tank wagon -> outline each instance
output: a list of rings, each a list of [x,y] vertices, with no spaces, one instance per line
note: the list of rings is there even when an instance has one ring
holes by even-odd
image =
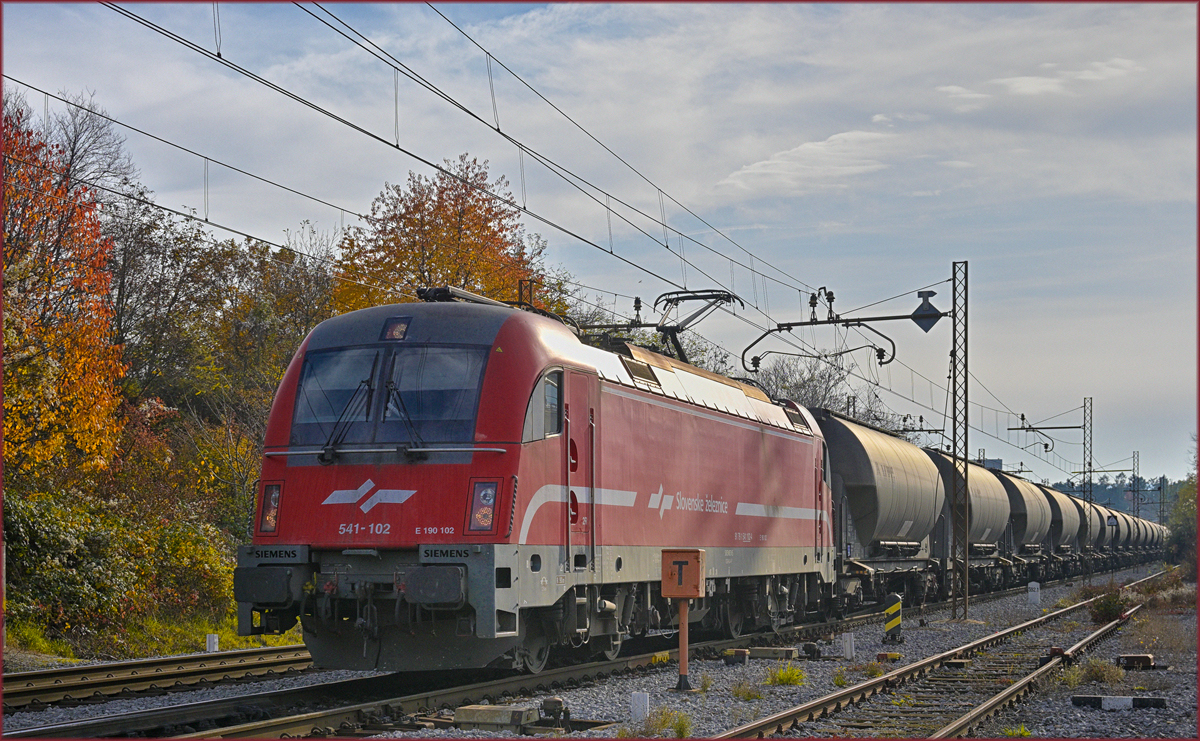
[[[662,549],[706,548],[706,596],[693,601],[688,620],[729,635],[825,618],[899,592],[911,604],[948,591],[950,458],[831,412],[768,397],[758,388],[631,345],[602,349],[585,344],[563,321],[449,289],[434,289],[419,303],[373,307],[332,318],[314,328],[296,352],[278,388],[267,424],[252,543],[240,547],[234,581],[240,635],[281,633],[298,623],[317,667],[395,670],[494,666],[540,672],[553,649],[616,656],[625,638],[678,625],[674,604],[660,595]],[[972,588],[991,587],[1078,570],[1079,513],[1066,495],[970,464]],[[1131,547],[1130,521],[1121,521],[1121,543]]]
[[[1010,561],[1002,557],[1000,548],[1010,517],[1010,500],[1003,485],[997,476],[982,466],[968,461],[966,486],[968,507],[968,553],[971,588],[978,590],[992,590],[1012,581],[1013,577]],[[952,496],[948,496],[933,535],[933,554],[946,571],[949,567],[952,554]],[[946,490],[952,492],[959,477],[955,461],[950,455],[933,449],[925,449],[925,453],[933,461],[939,472]],[[947,578],[944,586],[949,589]]]
[[[992,471],[1002,484],[1009,499],[1010,511],[1009,525],[1006,531],[1003,552],[1012,563],[1013,578],[1019,581],[1043,579],[1041,564],[1044,543],[1051,527],[1051,511],[1047,498],[1039,488],[1030,482],[1015,475]]]
[[[851,609],[894,592],[907,596],[910,602],[923,602],[927,595],[937,592],[936,572],[928,568],[931,556],[929,535],[942,517],[946,494],[938,469],[921,449],[896,436],[820,408],[813,413],[829,448],[834,521],[833,526],[839,547],[839,592],[842,603]]]

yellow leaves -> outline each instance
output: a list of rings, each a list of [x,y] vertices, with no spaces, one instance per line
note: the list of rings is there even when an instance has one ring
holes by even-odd
[[[540,275],[543,244],[536,235],[525,235],[503,176],[490,183],[486,164],[463,155],[455,162],[446,161],[448,173],[439,172],[432,180],[411,172],[406,187],[388,184],[371,205],[372,224],[366,228],[350,230],[343,240],[337,269],[340,280],[334,287],[335,307],[342,312],[374,305],[415,300],[417,288],[450,285],[501,300],[516,300],[518,281]]]
[[[119,349],[111,344],[107,262],[112,245],[101,235],[95,206],[84,189],[70,187],[54,150],[46,147],[20,118],[6,115],[4,123],[4,342],[4,427],[6,464],[17,474],[43,467],[69,454],[84,472],[105,468],[121,429],[114,415],[120,401],[115,382],[124,372]]]

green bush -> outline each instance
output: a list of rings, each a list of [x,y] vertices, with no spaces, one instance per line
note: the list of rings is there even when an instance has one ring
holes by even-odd
[[[35,651],[104,658],[130,658],[142,655],[132,644],[142,645],[147,654],[171,653],[175,643],[188,642],[188,651],[202,650],[204,633],[179,640],[156,636],[174,635],[173,627],[208,628],[227,619],[232,610],[232,557],[219,532],[210,525],[179,521],[140,522],[124,517],[116,505],[84,498],[71,490],[53,495],[39,493],[5,498],[4,527],[8,576],[4,615],[9,624],[21,626],[15,639]],[[145,634],[142,623],[161,612],[165,616],[161,630]]]
[[[146,552],[117,518],[113,518],[98,505],[82,502],[70,492],[54,497],[43,495],[6,497],[4,511],[4,529],[8,570],[5,611],[10,619],[25,620],[41,627],[52,638],[60,637],[74,625],[84,623],[103,628],[138,610],[137,602]]]
[[[1123,595],[1117,590],[1105,593],[1093,601],[1088,607],[1093,623],[1101,625],[1106,624],[1120,617],[1131,605],[1131,600]]]
[[[766,683],[771,685],[794,686],[804,685],[806,678],[806,673],[802,668],[793,666],[790,661],[784,665],[777,665],[768,669]]]

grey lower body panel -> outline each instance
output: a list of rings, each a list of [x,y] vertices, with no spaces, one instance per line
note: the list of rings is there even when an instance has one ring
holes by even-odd
[[[340,630],[322,624],[311,618],[302,618],[304,644],[312,656],[314,665],[319,668],[359,670],[400,671],[485,667],[501,659],[521,643],[520,637],[494,638],[479,638],[473,635],[458,635],[459,621],[454,618],[429,621],[417,626],[381,626],[377,638],[370,638],[352,627]]]

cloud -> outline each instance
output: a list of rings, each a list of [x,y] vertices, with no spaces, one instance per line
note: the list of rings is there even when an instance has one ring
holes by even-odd
[[[975,99],[992,97],[988,94],[975,92],[956,85],[936,87],[936,91],[945,93],[953,98],[962,99]]]
[[[963,113],[977,111],[983,108],[982,101],[992,97],[990,94],[973,91],[957,85],[937,86],[937,91],[945,94],[954,101],[959,101],[953,108],[954,112]]]
[[[1063,79],[1032,76],[1023,76],[997,79],[989,81],[994,84],[1002,85],[1008,88],[1008,92],[1015,95],[1039,95],[1051,93],[1062,93],[1066,91]]]
[[[807,142],[788,150],[774,154],[767,159],[744,166],[718,183],[718,188],[727,187],[747,193],[764,192],[795,196],[825,190],[846,188],[848,179],[885,169],[889,166],[879,158],[886,156],[889,144],[896,135],[876,132],[851,131],[833,135],[821,142]]]
[[[1078,70],[1060,70],[1055,77],[1035,76],[1022,76],[992,79],[988,82],[1007,87],[1009,93],[1016,95],[1029,95],[1060,94],[1073,92],[1068,84],[1074,81],[1097,82],[1125,77],[1132,73],[1146,71],[1146,68],[1130,60],[1121,58],[1113,58],[1104,62],[1092,62],[1086,68]],[[1042,68],[1057,68],[1055,64],[1042,64]]]

